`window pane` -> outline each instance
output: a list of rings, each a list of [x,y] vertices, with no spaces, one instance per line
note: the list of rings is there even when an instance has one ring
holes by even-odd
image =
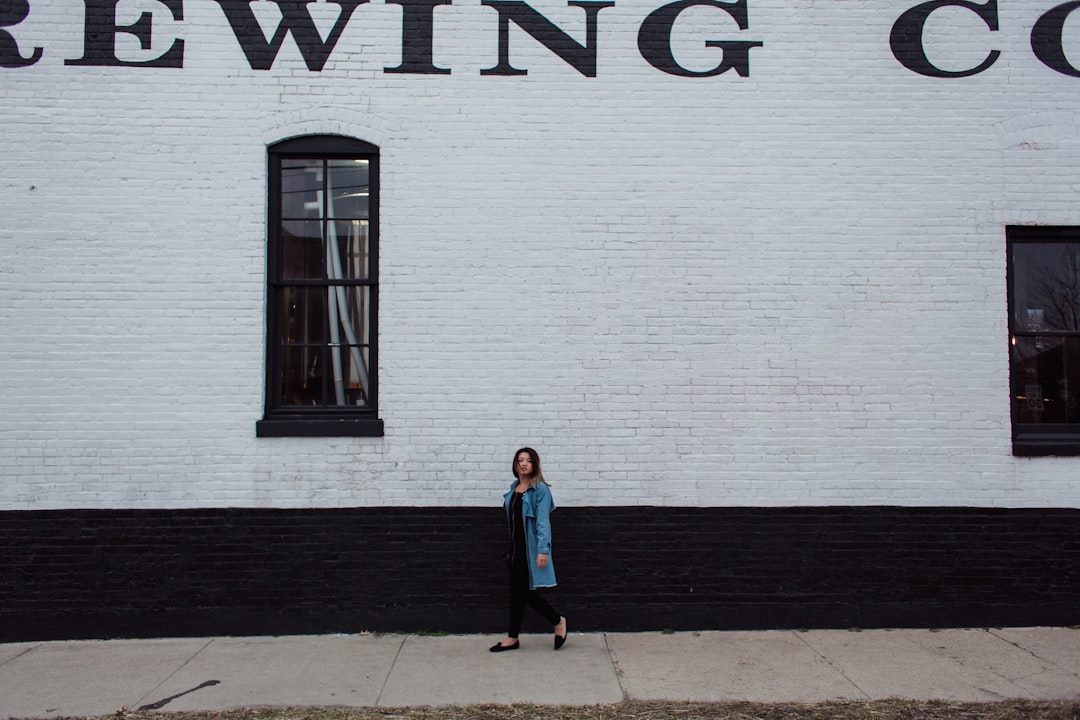
[[[1012,380],[1015,421],[1021,423],[1080,423],[1080,338],[1046,337],[1014,337],[1012,352]]]
[[[282,244],[281,277],[285,279],[319,279],[324,277],[323,270],[325,257],[322,240],[322,223],[318,221],[287,221],[282,223]]]
[[[1017,332],[1080,331],[1080,243],[1025,243],[1013,243],[1013,277],[1015,289],[1013,327]]]
[[[369,219],[369,160],[330,160],[329,165],[331,207],[329,211],[329,217],[341,219]]]
[[[331,346],[332,387],[329,393],[328,404],[347,406],[363,406],[368,404],[369,377],[368,372],[368,348],[354,345]]]
[[[324,404],[323,398],[324,352],[322,347],[284,348],[282,395],[282,405],[287,406],[320,406]]]
[[[369,223],[365,220],[341,220],[328,222],[328,235],[331,248],[336,248],[336,256],[331,257],[332,263],[328,275],[333,279],[364,279],[368,278],[369,254]]]
[[[314,344],[323,344],[326,321],[326,305],[327,295],[325,287],[285,287],[282,294],[283,343],[287,345]]]
[[[351,344],[366,345],[370,343],[370,330],[368,322],[370,292],[371,288],[367,286],[335,287],[335,297],[337,301],[338,317],[347,342]]]
[[[324,188],[323,169],[323,160],[304,160],[286,159],[282,161],[281,192],[282,217],[287,219],[322,218],[322,192]]]

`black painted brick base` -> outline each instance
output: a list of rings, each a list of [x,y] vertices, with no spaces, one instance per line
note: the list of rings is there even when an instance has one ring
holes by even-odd
[[[504,628],[506,589],[502,559],[506,532],[500,508],[376,508],[323,510],[198,509],[194,510],[0,511],[0,642],[85,638],[393,631],[501,632]],[[559,509],[553,517],[556,567],[561,586],[547,595],[577,630],[738,629],[838,627],[938,627],[1080,624],[1080,510],[862,507],[800,508],[693,508],[607,507]],[[546,630],[533,615],[525,631]]]

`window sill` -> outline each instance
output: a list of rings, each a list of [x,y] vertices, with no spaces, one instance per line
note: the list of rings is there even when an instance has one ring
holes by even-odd
[[[358,418],[305,418],[290,417],[286,418],[268,418],[256,422],[256,437],[380,437],[384,435],[383,420],[374,417]]]
[[[1023,457],[1058,456],[1080,456],[1080,435],[1047,434],[1045,435],[1026,435],[1013,439],[1012,446],[1013,455]]]

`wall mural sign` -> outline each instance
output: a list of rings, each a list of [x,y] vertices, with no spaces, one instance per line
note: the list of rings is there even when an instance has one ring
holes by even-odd
[[[216,0],[252,70],[270,70],[287,35],[291,35],[310,71],[319,72],[324,67],[357,7],[369,0],[326,0],[340,8],[338,18],[324,40],[320,34],[304,0],[266,0],[277,5],[282,16],[272,37],[267,38],[248,0]],[[117,7],[121,0],[85,0],[83,56],[63,61],[68,66],[183,68],[185,40],[181,38],[162,39],[153,37],[153,13],[146,11],[130,25],[118,25]],[[668,75],[700,78],[717,76],[733,70],[741,77],[749,77],[751,49],[764,46],[763,40],[731,39],[706,40],[705,46],[719,49],[718,63],[709,70],[691,70],[678,63],[671,45],[677,19],[690,8],[710,8],[733,21],[739,34],[749,33],[748,0],[678,0],[651,11],[640,24],[637,37],[638,52],[651,66]],[[480,71],[482,75],[508,76],[528,74],[526,69],[515,67],[510,60],[510,28],[511,22],[586,77],[597,76],[597,28],[601,11],[616,4],[609,0],[568,0],[568,5],[581,8],[585,16],[585,41],[583,45],[524,0],[482,0],[482,5],[497,13],[498,63]],[[936,67],[928,57],[923,34],[929,19],[942,8],[956,8],[975,14],[991,32],[998,32],[998,0],[931,0],[907,9],[894,21],[888,44],[896,60],[911,72],[935,78],[963,78],[987,71],[998,59],[1001,52],[992,48],[992,36],[987,35],[987,55],[977,66],[952,71]],[[402,7],[402,59],[400,65],[384,68],[385,73],[416,74],[449,74],[451,69],[434,65],[434,48],[436,7],[452,4],[452,0],[384,0]],[[1073,0],[1041,12],[1032,29],[1029,42],[1036,58],[1053,71],[1080,78],[1080,71],[1068,60],[1063,47],[1063,31],[1067,18],[1080,7],[1080,0]],[[0,68],[24,68],[39,63],[45,52],[43,47],[21,48],[16,27],[32,14],[31,0],[0,0]],[[135,36],[144,52],[160,47],[163,51],[151,60],[136,61],[117,58],[116,43],[119,34]],[[159,0],[176,22],[184,20],[183,0]]]

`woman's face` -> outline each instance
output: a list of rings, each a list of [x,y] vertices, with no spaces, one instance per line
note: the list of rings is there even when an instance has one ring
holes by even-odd
[[[531,477],[533,473],[533,462],[528,452],[522,452],[518,454],[515,462],[519,477]]]

